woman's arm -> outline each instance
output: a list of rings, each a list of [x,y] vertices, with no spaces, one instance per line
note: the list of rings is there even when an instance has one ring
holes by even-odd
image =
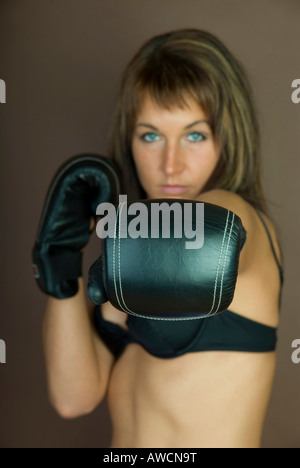
[[[105,396],[112,366],[114,362],[114,356],[97,335],[92,322],[92,309],[89,310],[86,303],[84,287],[82,278],[79,278],[79,291],[75,296],[67,299],[57,299],[49,297],[46,308],[43,324],[42,334],[50,401],[59,414],[65,418],[72,418],[89,413],[102,401]]]

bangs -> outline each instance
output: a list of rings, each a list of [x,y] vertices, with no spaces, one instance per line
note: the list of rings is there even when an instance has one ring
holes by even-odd
[[[155,103],[160,107],[170,110],[175,107],[183,108],[188,106],[188,98],[192,98],[199,104],[210,121],[212,116],[212,108],[214,100],[211,88],[211,82],[203,71],[199,73],[199,69],[196,70],[190,62],[185,63],[182,58],[167,54],[160,54],[156,56],[146,66],[142,66],[136,78],[135,88],[137,92],[133,92],[131,96],[137,96],[133,105],[133,113],[135,119],[141,107],[144,96],[147,92]]]

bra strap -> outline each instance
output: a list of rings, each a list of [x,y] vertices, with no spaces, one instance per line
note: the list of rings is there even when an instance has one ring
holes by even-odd
[[[273,242],[268,228],[262,216],[258,210],[259,209],[255,209],[264,226],[271,244],[272,251],[279,269],[280,274],[281,284],[283,284],[284,278],[283,269],[278,260],[278,258],[275,251]]]

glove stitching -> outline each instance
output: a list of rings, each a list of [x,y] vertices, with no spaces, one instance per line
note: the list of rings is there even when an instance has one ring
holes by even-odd
[[[224,280],[224,276],[226,264],[228,252],[230,241],[232,233],[233,225],[235,217],[235,215],[233,212],[232,216],[231,227],[228,239],[226,252],[224,260],[223,270],[221,283],[220,290],[221,288],[219,303],[216,311],[215,312],[216,314],[219,309],[222,297],[223,284]]]
[[[117,226],[119,218],[119,210],[120,206],[118,206],[116,219],[114,235],[113,257],[113,269],[114,285],[116,298],[119,305],[122,310],[126,312],[122,306],[120,302],[117,288],[116,271],[115,253],[116,247],[117,230]],[[120,223],[119,225],[119,231],[120,229]]]
[[[124,297],[122,288],[121,269],[121,238],[120,234],[121,230],[121,213],[123,206],[125,203],[124,201],[121,205],[120,209],[119,222],[119,233],[118,240],[119,242],[118,247],[119,245],[118,253],[119,255],[118,256],[119,264],[118,262],[119,276],[119,286],[121,298],[123,302],[123,308],[121,305],[119,301],[119,303],[125,312],[129,312],[132,313],[132,312],[127,306]]]
[[[213,311],[216,299],[216,295],[217,285],[218,281],[219,271],[221,260],[223,253],[224,244],[226,236],[226,234],[228,226],[228,219],[230,213],[228,209],[227,214],[226,225],[224,230],[221,248],[221,252],[220,252],[218,264],[215,281],[214,290],[213,303],[211,309],[207,315],[204,317],[207,317],[213,314],[213,316],[216,312],[213,313]]]
[[[125,202],[121,204],[120,210],[118,206],[114,236],[113,259],[113,269],[115,293],[118,304],[123,311],[140,318],[144,318],[152,320],[176,321],[189,320],[195,319],[200,317],[171,318],[150,317],[139,314],[137,314],[128,308],[125,302],[122,289],[121,270],[121,240],[120,236],[121,228],[121,211]],[[217,313],[221,303],[225,270],[229,246],[231,238],[234,220],[235,217],[233,212],[230,231],[228,238],[227,245],[223,262],[222,276],[221,278],[219,300],[218,306],[214,312],[213,311],[216,300],[218,279],[222,255],[223,255],[224,245],[228,228],[228,221],[230,214],[230,210],[227,210],[226,225],[224,230],[221,248],[216,275],[215,281],[213,303],[210,312],[204,316],[199,318],[204,318],[215,315]],[[120,298],[118,293],[116,275],[116,257],[115,252],[116,248],[117,228],[117,222],[119,219],[118,238],[118,258],[119,286],[121,299]],[[123,301],[123,307],[120,301],[121,300]]]

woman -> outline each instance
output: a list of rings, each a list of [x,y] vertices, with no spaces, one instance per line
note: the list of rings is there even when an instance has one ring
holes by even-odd
[[[247,232],[247,240],[241,254],[235,294],[229,310],[217,316],[187,324],[155,323],[153,330],[167,339],[171,326],[173,335],[199,332],[199,338],[194,349],[176,358],[162,359],[152,354],[143,343],[143,333],[147,333],[148,320],[138,337],[133,320],[107,302],[99,310],[87,309],[82,278],[78,294],[63,301],[52,298],[48,301],[43,330],[50,396],[53,405],[63,417],[70,418],[91,412],[106,396],[113,425],[112,447],[224,447],[228,448],[259,447],[274,376],[276,361],[275,349],[283,275],[281,253],[274,225],[268,213],[260,179],[259,134],[251,90],[246,76],[240,64],[217,38],[206,32],[195,30],[180,30],[152,38],[140,49],[125,70],[112,128],[109,153],[121,168],[125,192],[131,201],[141,198],[182,198],[212,203],[230,209],[240,217]]]

